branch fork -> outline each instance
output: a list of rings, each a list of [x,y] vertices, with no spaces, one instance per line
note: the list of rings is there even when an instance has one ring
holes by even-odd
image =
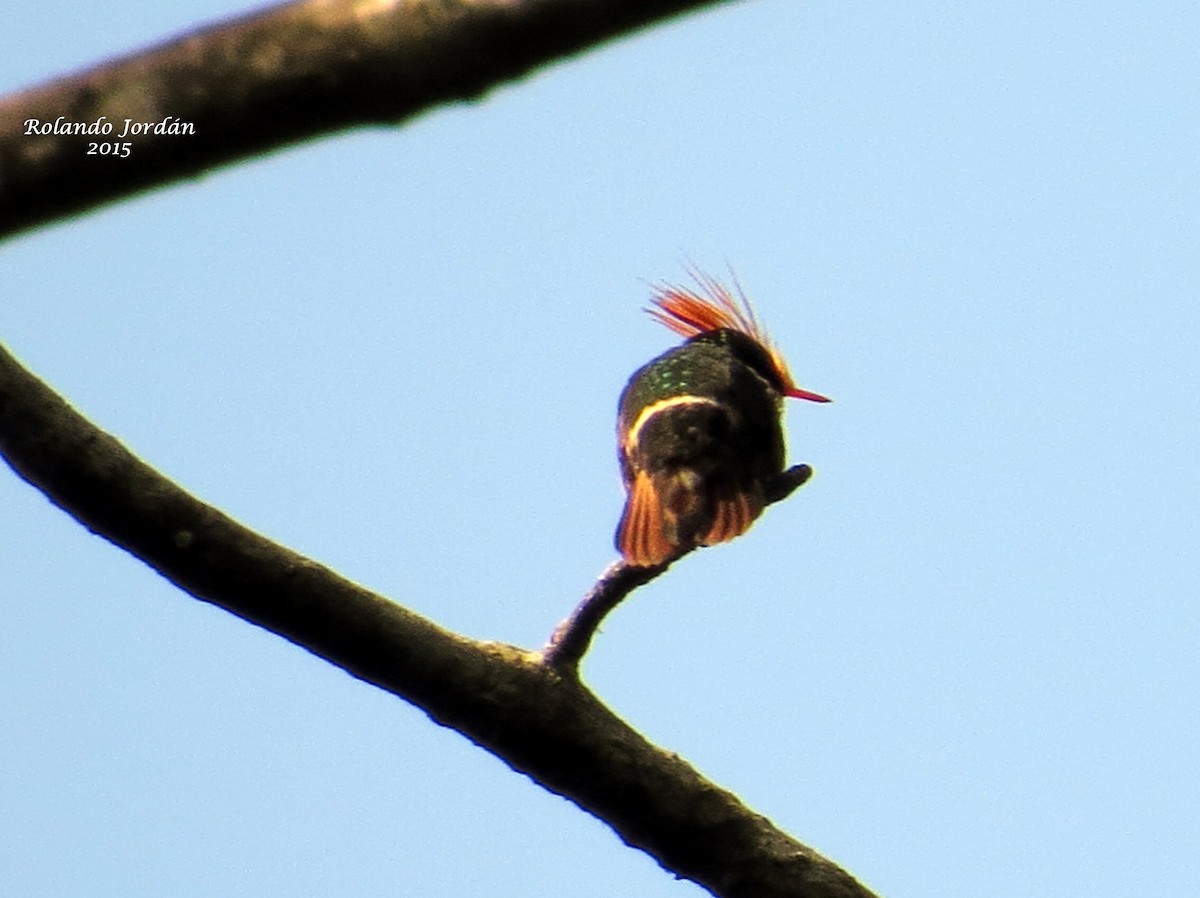
[[[604,571],[593,588],[587,593],[569,617],[556,628],[542,654],[542,660],[562,674],[577,677],[579,664],[605,617],[634,590],[656,578],[667,570],[671,564],[693,549],[689,548],[660,565],[648,567],[636,567],[619,560]],[[792,467],[779,474],[767,488],[766,505],[784,500],[811,478],[813,472],[810,466],[801,464]]]

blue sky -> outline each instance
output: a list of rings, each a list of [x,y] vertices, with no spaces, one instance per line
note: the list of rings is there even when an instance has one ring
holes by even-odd
[[[800,382],[836,401],[788,408],[790,456],[815,466],[815,479],[736,542],[694,554],[615,612],[584,663],[584,678],[617,713],[887,896],[1121,895],[1185,891],[1197,880],[1200,837],[1200,565],[1197,561],[1200,142],[1200,9],[1191,3],[802,3],[756,0],[682,19],[401,128],[364,130],[294,148],[10,241],[0,262],[0,340],[86,413],[179,483],[253,527],[465,634],[538,647],[607,563],[622,498],[612,442],[616,398],[628,374],[674,340],[641,312],[649,281],[681,278],[687,259],[717,274],[732,265]],[[73,522],[10,473],[0,472],[0,808],[0,883],[19,896],[397,895],[698,896],[598,823],[407,706],[277,638],[192,599]],[[228,2],[102,5],[43,0],[10,13],[0,44],[0,90],[12,90],[241,9]]]

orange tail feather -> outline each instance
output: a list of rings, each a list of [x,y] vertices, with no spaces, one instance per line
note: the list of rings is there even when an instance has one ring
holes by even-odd
[[[707,546],[729,541],[746,532],[761,513],[764,506],[762,496],[756,493],[731,492],[718,498],[715,504],[712,523],[707,532],[699,540],[699,544]]]
[[[665,536],[665,522],[662,504],[649,475],[640,471],[633,481],[617,533],[616,546],[628,564],[643,567],[656,566],[664,562],[674,554],[678,547]]]

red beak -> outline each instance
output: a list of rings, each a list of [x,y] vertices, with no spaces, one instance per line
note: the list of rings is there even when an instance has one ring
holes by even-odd
[[[816,402],[827,403],[833,400],[820,394],[796,387],[786,391],[784,395],[788,397],[807,400]]]

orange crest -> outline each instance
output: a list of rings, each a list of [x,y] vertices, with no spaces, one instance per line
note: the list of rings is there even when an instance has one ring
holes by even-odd
[[[727,329],[739,332],[758,343],[768,355],[774,369],[785,388],[785,395],[828,403],[827,397],[798,388],[785,360],[761,326],[749,301],[735,280],[737,296],[715,278],[694,269],[690,271],[700,291],[666,284],[656,284],[648,313],[661,323],[683,337],[688,338],[716,330]]]

